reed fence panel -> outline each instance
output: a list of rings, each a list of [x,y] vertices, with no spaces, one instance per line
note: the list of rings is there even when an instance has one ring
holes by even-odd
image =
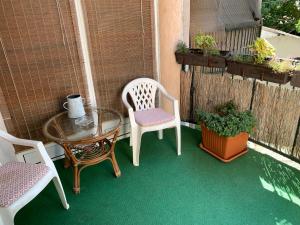
[[[295,138],[295,133],[298,125],[298,121],[300,114],[300,91],[284,87],[275,86],[257,82],[255,90],[252,111],[257,119],[257,123],[253,138],[258,141],[266,143],[273,146],[277,149],[279,149],[285,153],[290,155],[292,152],[293,143]]]
[[[294,149],[293,154],[294,157],[298,159],[300,159],[300,133],[298,133],[296,140]]]
[[[227,101],[232,100],[238,104],[242,110],[249,109],[250,105],[251,97],[252,85],[251,81],[239,79],[231,79],[231,75],[225,74],[222,76],[215,74],[207,74],[201,73],[199,67],[195,75],[195,109],[199,109],[210,112],[213,111],[215,106],[225,103]]]
[[[288,85],[281,86],[265,82],[255,81],[251,79],[244,80],[236,75],[233,79],[231,74],[212,74],[204,73],[203,68],[197,67],[195,72],[194,83],[195,90],[194,107],[194,117],[195,119],[196,110],[200,109],[205,111],[212,112],[215,106],[226,102],[232,100],[239,106],[241,110],[252,110],[257,120],[257,124],[253,135],[251,136],[254,140],[278,150],[288,156],[300,160],[300,139],[299,128],[297,130],[300,113],[300,89],[294,89]],[[185,92],[185,96],[181,98],[181,108],[182,118],[189,122],[191,118],[186,119],[188,114],[186,108],[190,108],[190,102],[187,95],[190,91],[191,85],[191,77],[190,73],[181,73],[181,93]]]
[[[190,72],[185,73],[185,72],[182,71],[181,74],[180,91],[180,108],[181,120],[186,121],[190,120],[189,119],[190,109],[190,91],[192,76]]]

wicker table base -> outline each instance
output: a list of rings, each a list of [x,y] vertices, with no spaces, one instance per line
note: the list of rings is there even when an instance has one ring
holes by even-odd
[[[61,143],[65,151],[65,158],[64,167],[67,168],[71,166],[73,167],[74,177],[74,181],[73,190],[75,194],[80,194],[80,174],[82,170],[90,166],[95,165],[102,162],[102,161],[109,160],[111,161],[114,171],[116,178],[122,175],[115,157],[115,151],[114,153],[115,143],[120,129],[116,129],[112,135],[114,137],[110,140],[106,137],[101,137],[88,140],[78,141],[80,142],[70,144],[66,143]]]
[[[115,111],[108,109],[86,107],[84,116],[77,118],[70,118],[67,111],[58,114],[49,119],[45,124],[43,130],[45,136],[59,144],[64,148],[65,154],[65,161],[64,168],[72,167],[74,174],[74,182],[73,189],[76,194],[80,193],[80,174],[82,170],[92,165],[98,164],[105,160],[110,160],[112,164],[116,177],[120,177],[121,173],[115,157],[115,153],[114,150],[116,141],[120,130],[121,118],[120,114]]]

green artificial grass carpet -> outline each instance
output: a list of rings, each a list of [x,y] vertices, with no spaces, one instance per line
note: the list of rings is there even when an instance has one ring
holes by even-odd
[[[183,126],[182,131],[182,155],[177,157],[174,129],[164,131],[164,140],[158,140],[156,133],[147,133],[143,135],[139,167],[134,167],[131,162],[131,151],[128,138],[118,142],[116,148],[116,155],[122,174],[120,178],[115,178],[109,160],[101,164],[84,169],[81,175],[81,192],[79,196],[72,193],[72,169],[63,169],[63,161],[57,161],[56,165],[63,184],[70,207],[68,211],[61,206],[58,196],[52,183],[36,198],[25,207],[19,211],[15,218],[15,225],[134,225],[139,224],[152,225],[194,225],[198,224],[213,225],[272,225],[300,225],[300,172],[267,156],[251,150],[245,155],[228,164],[222,163],[198,148],[200,141],[200,132]]]

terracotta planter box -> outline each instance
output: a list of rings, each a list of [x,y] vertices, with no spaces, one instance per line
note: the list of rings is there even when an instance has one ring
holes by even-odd
[[[290,80],[290,74],[289,72],[281,73],[276,73],[270,68],[264,65],[253,64],[249,63],[238,62],[236,61],[228,60],[227,63],[227,72],[235,75],[239,75],[243,77],[253,78],[262,80],[281,84],[285,84],[289,82]]]
[[[220,136],[214,132],[207,129],[205,125],[203,124],[201,125],[202,133],[202,142],[200,145],[201,148],[220,160],[224,162],[229,162],[238,157],[244,154],[248,151],[247,148],[247,142],[249,137],[248,133],[243,132],[233,137],[228,137]]]
[[[220,51],[220,56],[203,55],[203,52],[199,49],[190,49],[188,53],[180,53],[176,52],[175,54],[177,63],[187,65],[201,66],[219,68],[225,68],[226,66],[226,58],[229,54],[229,51]]]
[[[300,71],[294,71],[291,81],[291,85],[295,87],[300,87]]]

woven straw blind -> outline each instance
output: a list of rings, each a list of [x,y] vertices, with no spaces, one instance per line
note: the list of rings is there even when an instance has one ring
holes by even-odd
[[[78,43],[78,30],[74,13],[74,2],[69,0],[0,0],[0,109],[9,132],[20,137],[33,139],[44,140],[41,129],[46,120],[63,109],[61,106],[68,94],[79,93],[88,100],[87,82],[82,69],[82,60]],[[153,77],[153,49],[152,16],[153,6],[151,0],[133,0],[124,2],[120,0],[109,1],[99,0],[82,0],[84,9],[88,35],[94,83],[98,106],[111,108],[125,112],[121,98],[121,92],[126,83],[135,78],[142,76]]]
[[[86,83],[82,73],[80,60],[78,54],[74,28],[72,17],[70,4],[68,0],[0,0],[0,88],[1,112],[5,111],[4,116],[5,122],[10,132],[20,137],[43,140],[41,129],[46,120],[61,110],[61,106],[65,96],[72,93],[79,93],[87,98]]]
[[[100,0],[85,0],[84,4],[89,41],[94,83],[98,105],[102,107],[109,107],[124,113],[125,112],[123,104],[121,100],[121,93],[123,88],[127,83],[135,78],[143,76],[153,77],[153,69],[152,20],[152,0],[133,0],[125,2],[121,0],[108,1]]]

